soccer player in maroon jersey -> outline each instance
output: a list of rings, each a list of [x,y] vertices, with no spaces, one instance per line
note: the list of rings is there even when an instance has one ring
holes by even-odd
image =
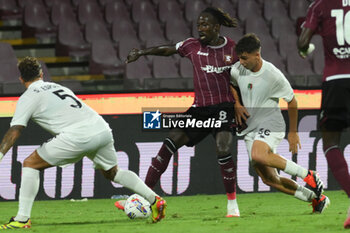
[[[172,129],[163,144],[157,156],[152,159],[152,163],[148,171],[145,183],[150,187],[153,188],[159,180],[161,175],[167,168],[172,155],[183,145],[192,146],[197,144],[209,134],[213,134],[216,142],[217,159],[221,169],[222,178],[228,198],[227,211],[227,217],[239,217],[239,211],[236,199],[236,167],[233,160],[230,146],[233,140],[233,130],[232,123],[234,119],[234,99],[230,90],[230,66],[238,60],[234,50],[235,46],[235,42],[229,38],[220,36],[220,26],[237,27],[236,19],[232,18],[220,9],[213,7],[209,7],[202,11],[198,18],[197,25],[199,38],[189,38],[175,45],[171,45],[148,48],[143,50],[133,49],[129,54],[126,62],[129,63],[137,60],[140,56],[149,55],[169,56],[177,53],[181,56],[190,59],[193,65],[195,98],[192,107],[187,110],[186,114],[190,114],[196,118],[213,118],[222,120],[222,127],[218,129],[199,131],[195,129]]]
[[[315,0],[310,6],[298,40],[298,49],[302,56],[308,55],[310,41],[313,35],[317,33],[322,36],[324,49],[325,61],[325,66],[323,75],[322,96],[320,119],[320,128],[322,133],[323,145],[323,149],[330,168],[334,176],[350,199],[350,177],[347,163],[342,152],[339,147],[342,130],[350,126],[350,29],[350,0]],[[350,228],[350,212],[344,224],[344,228]]]

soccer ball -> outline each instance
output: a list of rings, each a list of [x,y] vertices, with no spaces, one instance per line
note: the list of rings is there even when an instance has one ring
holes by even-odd
[[[137,194],[133,194],[127,199],[124,208],[124,210],[126,214],[130,219],[141,218],[148,218],[151,214],[151,206],[149,202],[144,198],[141,196]]]

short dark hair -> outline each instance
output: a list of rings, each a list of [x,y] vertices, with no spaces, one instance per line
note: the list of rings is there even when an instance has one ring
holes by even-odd
[[[224,12],[222,9],[214,7],[208,7],[201,12],[203,13],[208,13],[212,15],[218,22],[221,25],[228,27],[237,27],[237,20],[229,15],[229,14]]]
[[[261,47],[260,39],[253,33],[249,33],[249,34],[244,35],[238,42],[235,48],[237,55],[239,55],[245,52],[250,53],[254,52],[260,49]]]
[[[20,72],[22,79],[26,82],[35,80],[35,79],[40,77],[41,71],[42,70],[41,65],[37,59],[33,57],[26,57],[18,63],[18,68]]]

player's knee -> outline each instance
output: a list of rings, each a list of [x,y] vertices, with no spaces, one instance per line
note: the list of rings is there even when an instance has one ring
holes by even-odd
[[[218,157],[222,157],[227,155],[230,154],[231,150],[230,152],[230,145],[228,143],[220,142],[222,143],[218,142],[216,146],[217,152]]]
[[[110,169],[106,171],[102,170],[101,171],[105,178],[109,180],[113,181],[117,173],[117,166],[115,166]]]
[[[277,186],[280,182],[280,180],[278,176],[277,175],[269,174],[271,175],[267,175],[263,177],[261,177],[264,184],[265,184],[269,186],[273,187]]]

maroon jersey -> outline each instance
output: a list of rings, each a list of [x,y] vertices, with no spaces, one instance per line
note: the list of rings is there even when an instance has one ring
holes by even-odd
[[[306,20],[303,26],[310,29],[315,32],[319,33],[323,37],[323,41],[325,60],[325,65],[323,77],[323,81],[328,81],[343,78],[350,78],[350,0],[315,0],[310,6],[308,10]]]
[[[230,68],[238,59],[235,52],[235,42],[228,38],[224,37],[225,41],[222,45],[216,46],[202,45],[198,39],[194,38],[190,38],[184,41],[177,43],[176,46],[178,53],[182,56],[191,60],[193,66],[195,99],[193,105],[198,106],[204,106],[213,105],[225,102],[234,102],[233,96],[230,90]]]

